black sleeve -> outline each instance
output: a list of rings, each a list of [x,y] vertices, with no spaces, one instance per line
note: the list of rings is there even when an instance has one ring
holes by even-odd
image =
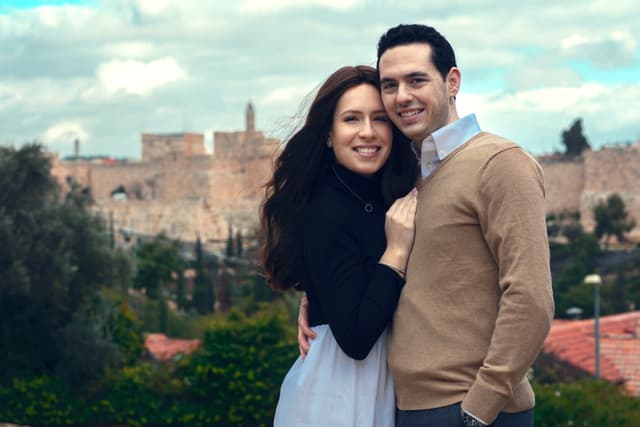
[[[304,288],[310,288],[310,304],[314,303],[311,298],[315,297],[322,308],[334,336],[341,349],[351,358],[361,360],[365,358],[390,321],[396,308],[404,280],[390,268],[377,262],[379,258],[366,257],[360,248],[361,244],[358,238],[346,226],[326,220],[319,224],[307,224],[301,232],[303,241],[302,260],[308,282]]]

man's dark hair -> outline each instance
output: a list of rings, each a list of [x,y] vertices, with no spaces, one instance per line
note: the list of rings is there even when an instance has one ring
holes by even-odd
[[[457,67],[454,50],[448,41],[437,30],[430,26],[415,24],[402,24],[390,29],[380,37],[377,50],[377,63],[376,67],[379,71],[380,58],[386,50],[398,46],[416,43],[424,43],[431,46],[431,60],[441,75],[444,81],[451,67]]]

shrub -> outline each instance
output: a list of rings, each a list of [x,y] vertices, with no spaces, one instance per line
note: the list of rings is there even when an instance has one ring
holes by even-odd
[[[536,427],[576,426],[592,426],[627,427],[636,424],[640,416],[640,400],[629,396],[622,387],[604,381],[584,380],[570,383],[561,383],[545,385],[533,384],[537,401],[534,415]]]

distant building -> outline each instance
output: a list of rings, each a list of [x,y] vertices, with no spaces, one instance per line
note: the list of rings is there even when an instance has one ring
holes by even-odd
[[[163,231],[171,237],[193,242],[198,234],[206,245],[221,245],[226,241],[229,228],[250,235],[258,226],[258,210],[264,195],[263,186],[271,176],[274,158],[280,147],[280,140],[266,137],[261,131],[255,129],[255,109],[249,101],[245,111],[245,129],[241,131],[215,131],[213,137],[212,154],[207,154],[203,134],[195,133],[142,134],[142,160],[123,161],[102,156],[79,156],[79,149],[73,157],[61,160],[53,155],[53,173],[64,186],[69,178],[89,188],[96,201],[96,209],[113,222],[115,231],[123,230],[129,235],[155,235]],[[554,155],[538,156],[545,175],[547,213],[577,215],[585,231],[591,231],[595,226],[592,208],[613,193],[619,194],[638,226],[628,234],[629,239],[640,242],[640,142],[628,145],[608,146],[596,151],[587,150],[577,157]]]
[[[142,159],[123,162],[111,159],[74,157],[66,160],[54,159],[53,173],[64,186],[70,179],[89,188],[96,203],[95,209],[108,221],[112,221],[117,239],[130,241],[132,236],[151,236],[164,232],[170,237],[193,242],[199,234],[205,245],[221,247],[226,241],[229,228],[234,234],[238,231],[245,235],[252,235],[258,225],[258,210],[264,195],[263,186],[271,176],[274,157],[280,146],[280,140],[265,137],[263,133],[255,129],[255,111],[250,102],[246,110],[246,130],[231,132],[215,132],[213,154],[207,154],[203,134],[196,133],[142,134]]]
[[[144,349],[152,359],[163,362],[177,359],[190,354],[201,347],[201,340],[197,339],[180,339],[168,338],[165,334],[159,333],[154,333],[146,335],[144,342]]]

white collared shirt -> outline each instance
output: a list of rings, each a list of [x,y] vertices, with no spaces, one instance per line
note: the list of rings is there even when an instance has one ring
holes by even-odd
[[[449,154],[478,134],[481,130],[477,122],[475,114],[470,114],[433,132],[422,141],[421,152],[418,156],[416,144],[412,140],[411,145],[413,150],[420,163],[422,176],[423,179],[429,176]]]

